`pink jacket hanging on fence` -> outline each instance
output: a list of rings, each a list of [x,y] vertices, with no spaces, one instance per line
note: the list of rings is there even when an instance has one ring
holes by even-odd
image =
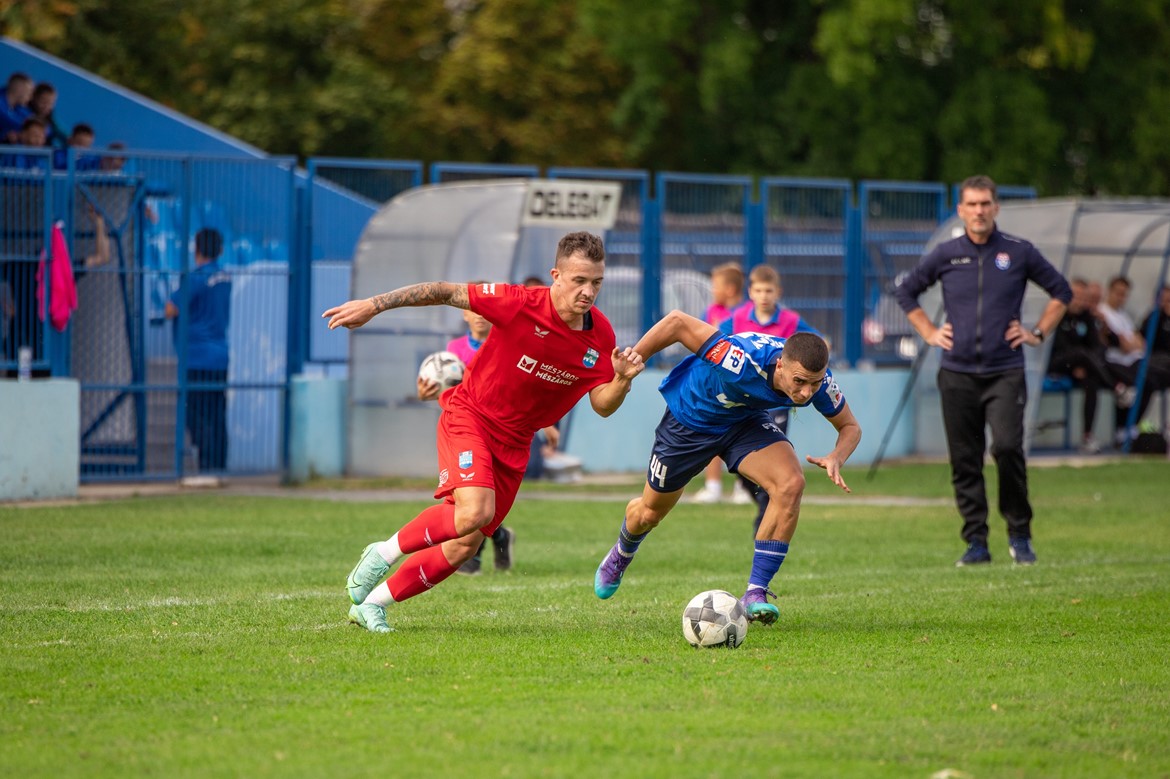
[[[55,222],[52,229],[50,281],[51,289],[49,312],[51,323],[56,330],[64,331],[71,315],[78,305],[77,292],[73,272],[71,259],[60,222]],[[43,321],[45,317],[44,270],[45,261],[43,251],[37,272],[37,290],[36,294],[39,319]]]

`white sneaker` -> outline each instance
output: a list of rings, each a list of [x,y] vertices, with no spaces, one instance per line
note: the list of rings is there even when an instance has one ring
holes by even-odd
[[[754,499],[750,493],[741,482],[737,479],[734,485],[731,496],[731,503],[738,505],[746,505],[754,503]]]
[[[717,493],[705,486],[692,497],[691,501],[695,503],[712,504],[720,502],[722,498],[721,492]]]
[[[1079,447],[1079,452],[1082,454],[1097,454],[1101,451],[1101,447],[1095,439],[1091,437],[1085,437]]]

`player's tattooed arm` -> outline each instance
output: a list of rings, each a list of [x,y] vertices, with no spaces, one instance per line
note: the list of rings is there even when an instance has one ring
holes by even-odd
[[[470,309],[467,285],[444,282],[424,282],[381,294],[367,299],[352,300],[323,312],[322,317],[328,319],[329,328],[345,327],[351,329],[362,326],[379,313],[390,309],[410,306],[447,305],[462,309]]]
[[[424,282],[377,295],[370,299],[373,303],[377,313],[395,308],[435,305],[449,305],[456,308],[469,309],[468,289],[466,285],[443,282]]]

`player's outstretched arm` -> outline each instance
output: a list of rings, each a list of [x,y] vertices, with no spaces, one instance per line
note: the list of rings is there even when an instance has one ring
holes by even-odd
[[[425,282],[401,288],[366,299],[352,300],[327,310],[321,316],[329,319],[328,328],[345,327],[351,329],[362,326],[379,313],[393,308],[438,305],[447,305],[462,309],[470,309],[467,284],[457,284],[446,282]]]
[[[840,470],[848,458],[855,450],[861,439],[861,428],[846,401],[841,411],[829,419],[837,431],[838,437],[834,450],[824,457],[805,456],[808,462],[824,469],[831,481],[846,492],[852,492],[841,476]]]
[[[690,352],[697,352],[712,334],[719,332],[717,328],[679,310],[672,310],[648,330],[632,349],[646,361],[664,349],[676,343],[682,343]]]
[[[615,373],[614,378],[606,384],[595,387],[589,393],[590,401],[594,411],[604,418],[612,415],[622,404],[631,387],[632,380],[644,370],[645,364],[640,354],[630,347],[620,350],[615,347],[610,355]]]

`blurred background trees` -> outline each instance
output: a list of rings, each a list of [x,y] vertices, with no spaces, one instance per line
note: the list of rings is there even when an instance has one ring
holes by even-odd
[[[565,0],[0,0],[2,31],[269,151],[283,154],[502,162],[829,177],[956,181],[975,171],[1038,187],[1043,194],[1170,195],[1170,7],[1166,0],[986,0],[977,4],[924,0]]]

